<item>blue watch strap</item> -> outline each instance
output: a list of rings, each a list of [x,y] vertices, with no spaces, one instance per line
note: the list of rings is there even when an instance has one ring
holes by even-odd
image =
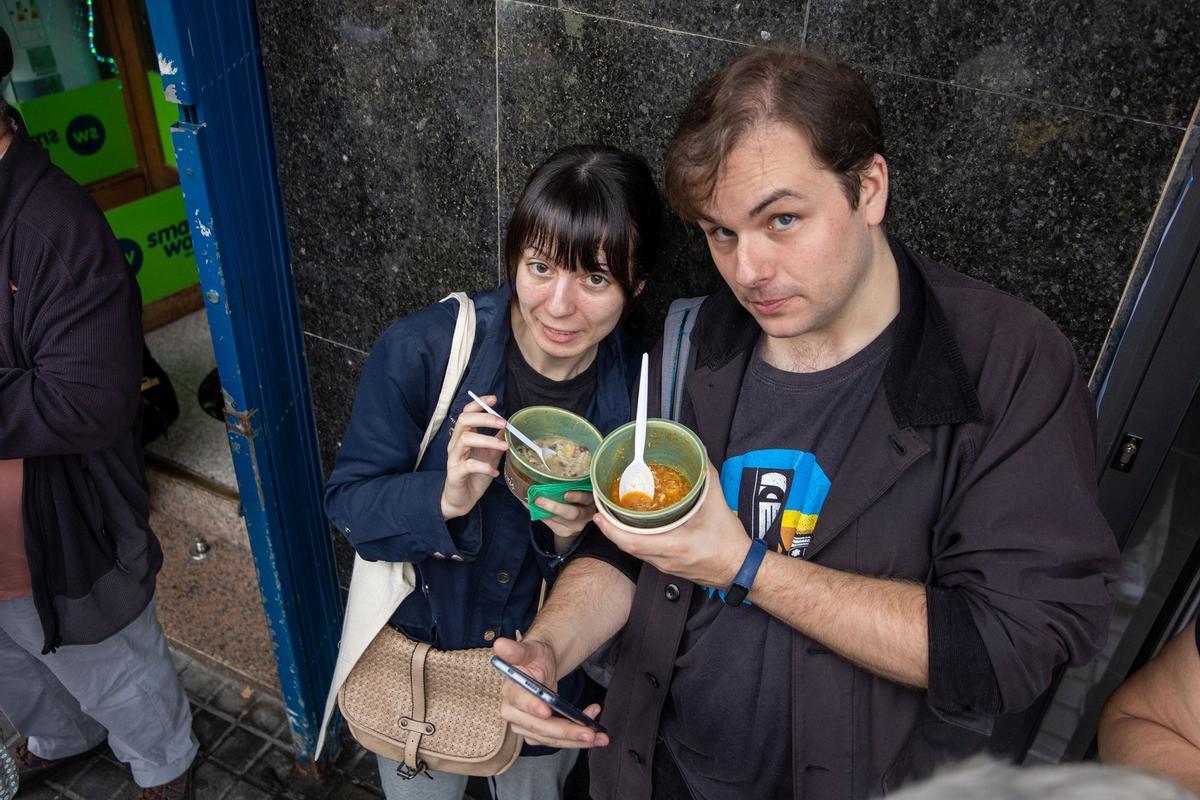
[[[751,545],[744,560],[729,589],[725,594],[724,601],[727,605],[736,606],[741,605],[744,601],[753,584],[755,577],[767,550],[765,542],[756,538],[751,540]]]

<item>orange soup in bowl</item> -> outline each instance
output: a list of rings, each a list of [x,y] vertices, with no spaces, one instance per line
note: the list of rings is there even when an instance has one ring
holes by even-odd
[[[632,511],[655,511],[669,507],[684,498],[692,490],[692,484],[682,472],[661,464],[649,464],[655,486],[653,498],[640,492],[619,496],[620,486],[620,477],[613,481],[610,487],[609,496],[613,502]]]

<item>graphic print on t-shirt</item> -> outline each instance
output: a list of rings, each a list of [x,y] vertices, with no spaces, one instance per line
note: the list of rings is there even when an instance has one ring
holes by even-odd
[[[769,549],[797,558],[804,558],[830,486],[830,481],[812,453],[784,448],[753,451],[727,459],[721,469],[721,487],[727,504],[737,515],[750,536],[764,541]],[[710,598],[715,592],[709,588]]]

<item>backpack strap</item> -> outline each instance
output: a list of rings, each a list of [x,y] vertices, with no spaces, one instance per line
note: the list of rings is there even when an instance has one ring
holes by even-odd
[[[660,416],[665,419],[678,420],[681,412],[684,393],[681,383],[694,364],[694,354],[692,350],[690,337],[699,309],[706,296],[687,298],[680,298],[671,303],[664,325],[661,370],[661,401]]]

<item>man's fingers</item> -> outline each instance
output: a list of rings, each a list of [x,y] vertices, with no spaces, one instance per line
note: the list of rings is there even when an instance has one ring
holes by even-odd
[[[592,492],[573,490],[564,494],[564,499],[569,503],[584,506],[594,506],[594,497]]]
[[[531,657],[531,648],[515,640],[504,637],[500,637],[494,640],[492,647],[495,655],[515,666],[523,666]]]
[[[504,704],[501,709],[501,716],[513,725],[514,729],[525,737],[546,745],[563,748],[583,748],[599,745],[601,735],[584,726],[569,721],[561,717],[555,716],[544,718],[529,714],[510,704]],[[550,708],[538,702],[548,713]],[[603,737],[603,743],[607,745],[607,737]]]

